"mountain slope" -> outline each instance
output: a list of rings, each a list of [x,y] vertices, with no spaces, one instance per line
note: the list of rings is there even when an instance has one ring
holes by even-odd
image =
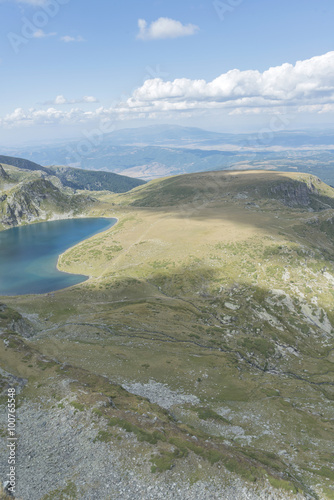
[[[5,164],[14,166],[21,169],[34,170],[43,170],[43,167],[36,163],[26,159],[0,155],[0,163],[4,163]]]
[[[71,248],[60,257],[59,266],[63,271],[90,275],[90,280],[76,287],[45,296],[5,298],[0,320],[7,344],[0,343],[0,361],[6,371],[29,381],[19,397],[34,408],[35,401],[56,420],[71,418],[72,431],[83,437],[84,418],[91,426],[85,447],[94,453],[99,449],[101,464],[122,453],[122,470],[133,478],[143,477],[150,484],[197,484],[211,477],[228,483],[240,477],[233,498],[244,498],[250,490],[256,499],[331,499],[333,495],[332,445],[334,428],[334,325],[333,302],[334,266],[334,190],[309,174],[264,172],[209,172],[153,181],[126,194],[96,194],[101,204],[94,206],[94,215],[116,216],[120,221],[109,230]],[[66,480],[71,481],[82,495],[79,463],[89,472],[86,448],[75,453],[67,448]],[[47,435],[31,423],[19,438],[47,460]],[[28,341],[15,328],[15,312],[31,322]],[[102,486],[96,485],[95,497],[106,498]],[[61,486],[52,471],[49,483]],[[102,471],[103,484],[109,475]],[[52,432],[60,432],[55,423]]]
[[[55,176],[59,178],[64,186],[72,187],[72,189],[97,191],[106,190],[114,192],[125,192],[139,185],[144,184],[144,181],[127,177],[109,172],[89,171],[68,167],[44,167],[28,160],[5,156],[0,156],[0,163],[15,166],[21,169],[32,171],[40,171],[44,172],[48,175]]]
[[[86,210],[90,205],[94,204],[94,199],[87,194],[77,194],[72,190],[63,186],[57,177],[49,176],[38,170],[29,171],[20,169],[12,166],[1,166],[0,173],[0,228],[5,228],[39,220],[43,220],[58,217],[65,217],[78,215]]]
[[[54,175],[58,177],[64,185],[74,189],[94,191],[99,191],[106,190],[117,193],[126,192],[140,185],[145,184],[145,181],[128,177],[110,172],[100,171],[93,171],[61,166],[60,167],[52,166],[45,169],[50,175]]]
[[[224,171],[192,174],[176,176],[150,182],[118,197],[119,203],[142,207],[175,207],[182,205],[209,203],[232,200],[244,200],[251,207],[257,202],[273,203],[278,202],[292,208],[307,208],[311,211],[329,208],[334,208],[333,189],[321,181],[318,177],[307,174],[264,172],[250,171],[242,172]]]

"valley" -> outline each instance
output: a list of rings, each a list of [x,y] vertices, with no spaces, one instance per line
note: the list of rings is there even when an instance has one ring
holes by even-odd
[[[306,172],[317,176],[330,185],[334,185],[333,166],[334,139],[332,130],[322,131],[312,130],[308,131],[288,130],[287,125],[290,116],[276,115],[273,121],[276,126],[264,128],[255,133],[220,133],[193,127],[185,127],[174,125],[160,125],[117,130],[108,134],[98,134],[71,141],[54,144],[51,143],[36,147],[7,148],[7,154],[23,157],[42,165],[67,165],[67,167],[42,167],[51,171],[67,171],[66,178],[80,173],[80,177],[92,175],[90,171],[99,171],[100,176],[115,172],[138,180],[142,179],[146,181],[167,176],[215,170],[271,170],[297,172]]]

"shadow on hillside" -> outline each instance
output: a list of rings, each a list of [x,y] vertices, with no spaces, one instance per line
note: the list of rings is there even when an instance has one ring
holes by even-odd
[[[221,231],[232,241],[237,231],[241,237],[247,237],[247,230],[254,228],[273,236],[280,234],[292,241],[296,242],[296,237],[310,239],[323,250],[333,245],[334,237],[330,215],[327,223],[318,219],[322,212],[334,209],[334,189],[324,184],[314,176],[306,174],[289,174],[273,172],[232,172],[223,171],[217,172],[190,174],[169,178],[150,184],[124,195],[122,199],[128,203],[128,208],[150,213],[156,212],[163,215],[175,217],[184,221],[184,228],[190,227],[188,223],[193,221],[206,223],[211,220],[222,222]],[[180,238],[186,238],[186,232],[180,234]]]

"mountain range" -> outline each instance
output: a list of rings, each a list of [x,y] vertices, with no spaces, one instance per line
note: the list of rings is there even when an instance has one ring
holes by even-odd
[[[250,134],[232,134],[212,132],[196,128],[167,125],[119,130],[104,135],[95,131],[88,133],[80,139],[56,144],[47,144],[43,146],[11,149],[5,149],[8,155],[21,156],[44,166],[55,165],[71,166],[89,170],[99,170],[112,172],[146,180],[172,175],[202,171],[232,169],[264,169],[282,171],[305,171],[318,176],[325,182],[334,185],[333,167],[334,135],[332,131],[323,132],[311,131],[289,131],[273,132],[269,129]]]

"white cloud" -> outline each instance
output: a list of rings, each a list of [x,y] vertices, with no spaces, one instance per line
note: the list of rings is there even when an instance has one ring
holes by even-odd
[[[73,37],[68,35],[60,37],[60,40],[66,43],[75,42],[83,42],[84,40],[84,38],[83,37],[79,35],[75,37]]]
[[[300,106],[305,105],[315,105],[325,106],[330,103],[334,103],[334,51],[329,53],[306,60],[298,62],[294,65],[286,63],[280,66],[270,68],[262,73],[256,70],[241,71],[236,69],[227,72],[210,82],[203,80],[192,80],[183,78],[172,81],[164,81],[160,78],[156,78],[145,81],[141,87],[135,90],[131,97],[124,105],[133,110],[154,111],[231,108],[245,109],[250,108],[269,108],[290,105]]]
[[[211,82],[183,78],[172,81],[163,81],[160,77],[145,81],[143,85],[134,91],[132,96],[117,105],[110,107],[101,106],[88,112],[76,106],[64,111],[55,106],[68,104],[93,103],[98,101],[89,95],[79,99],[67,99],[62,95],[57,96],[55,100],[44,103],[49,108],[45,109],[32,108],[26,111],[20,108],[0,119],[0,126],[7,127],[50,123],[85,124],[103,120],[124,120],[138,118],[172,118],[181,113],[188,116],[216,112],[236,115],[268,113],[272,115],[290,113],[306,113],[315,114],[334,113],[334,51],[326,54],[292,64],[286,64],[270,68],[262,73],[255,70],[242,71],[235,69],[223,74]]]
[[[99,102],[97,98],[93,96],[85,96],[81,98],[75,99],[68,99],[63,96],[64,95],[59,95],[53,100],[44,102],[43,104],[46,105],[66,105],[70,104],[91,103],[97,103]]]
[[[58,105],[67,104],[67,100],[66,99],[63,95],[58,95],[60,96],[57,96],[54,102],[54,104]]]
[[[83,98],[83,102],[90,103],[95,103],[99,101],[95,98],[96,97],[91,96],[84,96]]]
[[[13,113],[8,114],[2,119],[0,119],[0,124],[10,128],[17,126],[44,125],[51,124],[60,124],[86,123],[91,113],[85,113],[82,109],[73,108],[69,111],[64,111],[51,107],[50,107],[45,110],[31,108],[26,111],[24,109],[20,108],[15,109]]]
[[[184,25],[179,21],[174,20],[169,18],[162,17],[157,20],[153,22],[148,26],[147,22],[143,19],[138,19],[139,34],[138,32],[137,38],[145,40],[159,39],[174,38],[192,35],[196,34],[199,30],[198,26],[192,24]]]
[[[38,29],[40,30],[35,31],[32,36],[34,38],[42,38],[55,36],[58,34],[54,32],[50,33],[45,33],[42,29]]]

